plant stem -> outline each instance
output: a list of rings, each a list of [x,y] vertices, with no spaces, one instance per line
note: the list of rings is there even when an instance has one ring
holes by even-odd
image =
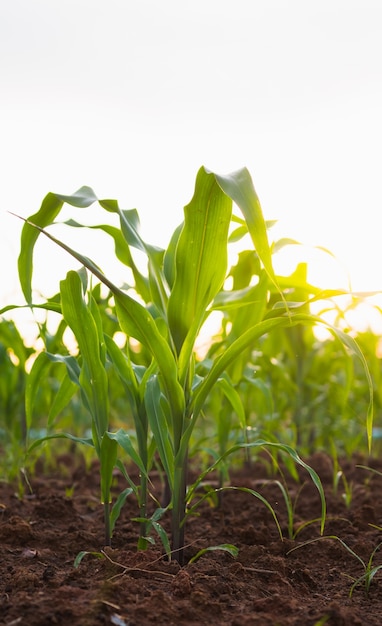
[[[108,502],[104,502],[104,515],[105,537],[105,546],[111,546],[111,537],[110,516],[110,503]]]
[[[147,514],[147,477],[143,474],[141,474],[140,479],[140,517],[146,520]],[[146,537],[147,533],[147,522],[145,521],[140,523],[140,538]]]
[[[174,473],[174,487],[173,498],[172,521],[172,545],[173,557],[182,567],[184,563],[184,529],[185,507],[187,477],[188,461],[188,455],[186,455],[184,459],[181,467],[176,467]]]

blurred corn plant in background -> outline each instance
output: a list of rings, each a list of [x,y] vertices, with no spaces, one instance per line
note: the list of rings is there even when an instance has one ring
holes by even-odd
[[[21,474],[24,470],[27,444],[27,426],[25,416],[25,404],[24,400],[27,375],[25,368],[26,362],[35,350],[27,347],[13,321],[3,320],[0,325],[0,454],[1,480],[16,481],[18,485],[18,491],[21,496],[23,492],[23,482]]]
[[[359,362],[366,383],[367,397],[363,406],[369,442],[372,428],[372,383],[365,359],[354,338],[310,312],[309,303],[341,292],[323,292],[307,284],[305,268],[301,265],[291,277],[275,277],[264,215],[247,169],[223,177],[201,168],[197,175],[194,196],[184,210],[184,220],[174,232],[166,251],[142,240],[137,210],[121,210],[116,200],[98,200],[90,188],[84,187],[70,197],[48,193],[39,211],[24,222],[18,273],[27,304],[33,308],[32,283],[34,246],[41,232],[81,263],[77,271],[71,270],[60,283],[59,295],[38,306],[62,315],[63,324],[72,330],[78,348],[73,354],[66,350],[50,351],[48,345],[31,369],[26,418],[32,420],[32,410],[42,369],[48,361],[61,367],[60,387],[50,416],[51,422],[79,389],[83,404],[91,418],[91,435],[86,437],[57,432],[47,436],[64,436],[93,447],[100,461],[101,497],[105,511],[105,541],[109,543],[117,513],[110,512],[112,473],[117,466],[130,484],[114,505],[116,512],[132,490],[138,497],[141,524],[140,547],[144,547],[148,529],[160,530],[157,521],[168,507],[172,514],[172,553],[182,564],[186,514],[196,487],[209,470],[204,470],[189,490],[187,486],[190,447],[195,449],[196,427],[211,419],[216,444],[212,469],[217,467],[237,451],[267,447],[282,452],[307,469],[318,490],[325,518],[325,504],[320,479],[282,439],[283,427],[276,429],[275,414],[279,427],[286,413],[296,432],[296,445],[304,439],[305,373],[314,339],[312,325],[326,325],[348,357],[349,350]],[[113,239],[116,257],[126,268],[130,283],[118,286],[92,261],[52,235],[50,229],[65,203],[82,210],[95,203],[119,219],[119,227],[103,224],[94,226]],[[151,521],[145,514],[149,476],[155,454],[159,457],[166,479],[169,496]],[[198,340],[210,314],[219,313],[223,322],[203,357],[197,353]],[[140,471],[140,486],[133,485],[121,457],[122,449]],[[251,249],[240,251],[236,265],[229,267],[229,248],[245,240]],[[113,389],[123,389],[125,401],[118,403],[118,420],[111,409]],[[266,421],[258,430],[270,433],[270,439],[255,438],[258,405]],[[100,287],[92,283],[97,279],[108,291],[107,302],[102,302]],[[71,219],[65,225],[75,229],[87,227]],[[145,257],[145,270],[141,270],[134,256]],[[292,354],[300,354],[301,361],[289,362]],[[234,432],[240,433],[239,439],[231,440]],[[217,413],[219,399],[225,399]],[[288,362],[288,373],[282,372]]]
[[[365,407],[371,392],[371,378],[365,374],[365,360],[369,366],[372,376],[377,415],[380,414],[380,392],[381,360],[378,354],[378,335],[372,332],[356,334],[365,359],[360,359],[357,351],[348,351],[351,329],[346,322],[346,312],[339,308],[336,298],[344,293],[337,290],[324,290],[308,283],[307,264],[301,262],[290,276],[277,276],[278,287],[282,290],[284,301],[280,300],[280,293],[269,280],[255,250],[239,252],[237,264],[230,269],[230,276],[234,289],[240,290],[247,302],[236,307],[232,301],[225,306],[220,299],[219,304],[224,310],[222,326],[205,358],[207,364],[219,351],[223,352],[255,319],[272,316],[275,310],[287,302],[291,316],[298,311],[309,316],[313,305],[321,311],[315,315],[316,325],[306,323],[276,328],[260,337],[256,343],[249,346],[225,372],[225,377],[229,382],[231,402],[221,397],[209,398],[203,413],[214,415],[219,411],[221,422],[230,423],[230,437],[234,433],[247,443],[260,436],[269,440],[273,437],[297,448],[306,456],[318,450],[330,450],[334,440],[340,454],[350,455],[356,450],[368,450],[365,428]],[[329,311],[336,319],[337,334],[332,328],[325,339],[318,338],[315,332],[318,323]],[[294,245],[295,241],[283,240],[271,246],[274,255],[286,245]],[[208,437],[211,443],[216,418],[211,417]],[[353,296],[348,306],[351,310],[359,304],[360,298]],[[371,437],[370,422],[367,436]],[[234,391],[237,399],[232,401]]]

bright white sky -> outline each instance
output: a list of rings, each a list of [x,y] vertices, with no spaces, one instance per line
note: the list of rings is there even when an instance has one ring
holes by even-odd
[[[91,186],[100,198],[117,198],[123,208],[138,208],[144,236],[152,243],[165,246],[172,231],[182,218],[182,209],[192,196],[196,172],[201,165],[223,174],[247,165],[252,175],[266,218],[280,220],[272,237],[290,236],[310,246],[327,246],[338,258],[338,264],[319,253],[312,256],[311,281],[330,287],[347,287],[347,269],[354,290],[382,290],[381,202],[382,100],[382,1],[376,0],[194,0],[187,2],[179,0],[64,0],[14,0],[0,2],[0,172],[0,245],[2,268],[0,304],[22,300],[18,286],[16,263],[21,225],[7,210],[26,216],[37,210],[48,191],[70,194],[84,184]],[[35,286],[50,292],[63,276],[59,255],[53,245],[40,242],[40,260],[36,266]],[[292,270],[283,256],[276,269]],[[95,260],[104,265],[98,246]]]

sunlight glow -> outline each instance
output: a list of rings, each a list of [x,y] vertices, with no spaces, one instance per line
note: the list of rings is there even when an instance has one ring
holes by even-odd
[[[64,11],[46,0],[33,5],[27,0],[2,6],[0,46],[4,57],[0,164],[2,176],[0,248],[3,268],[0,305],[25,302],[18,286],[17,265],[21,224],[8,210],[25,217],[37,210],[47,191],[70,194],[83,185],[91,185],[99,198],[117,198],[122,208],[138,208],[144,239],[164,247],[183,216],[182,209],[192,196],[196,171],[202,165],[222,174],[246,166],[251,173],[267,220],[278,220],[270,235],[276,239],[289,236],[305,245],[275,255],[276,272],[287,276],[293,269],[296,256],[309,262],[309,281],[323,287],[382,293],[379,222],[380,206],[380,146],[382,142],[381,4],[336,1],[256,3],[246,0],[233,7],[233,3],[197,0],[181,9],[175,0],[151,6],[148,20],[146,3],[117,3],[114,11],[105,11],[101,0],[87,0]],[[72,263],[49,242],[41,242],[35,264],[35,288],[47,297]],[[72,240],[92,252],[92,242],[99,241],[94,259],[103,264],[106,274],[112,269],[114,252],[109,243],[101,242],[101,233],[78,230]],[[372,308],[365,306],[350,318],[356,325],[381,323]],[[87,223],[103,223],[105,212],[94,205],[87,216]],[[16,318],[28,324],[27,315],[17,311]],[[336,259],[317,249],[317,245],[329,249]],[[82,209],[74,217],[82,222]],[[64,227],[55,227],[58,236]]]

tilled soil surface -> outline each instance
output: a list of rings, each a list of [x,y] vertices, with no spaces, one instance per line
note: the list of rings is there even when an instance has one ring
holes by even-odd
[[[319,537],[319,523],[306,525],[293,540],[288,537],[286,508],[279,488],[267,473],[267,464],[260,463],[231,477],[232,485],[260,491],[276,510],[285,538],[281,541],[271,514],[260,500],[247,492],[232,490],[224,491],[220,507],[214,507],[206,501],[200,506],[199,514],[190,518],[186,528],[186,562],[202,548],[228,543],[236,545],[240,552],[236,558],[223,551],[207,552],[196,561],[183,567],[165,559],[159,542],[145,553],[136,549],[138,524],[130,519],[137,515],[135,500],[130,496],[116,525],[112,548],[103,548],[103,515],[98,496],[98,471],[87,472],[67,458],[60,473],[38,474],[31,480],[33,492],[20,500],[10,485],[0,484],[0,624],[38,626],[64,625],[77,626],[107,625],[124,626],[166,625],[295,626],[333,625],[354,626],[380,626],[382,622],[382,570],[372,580],[368,595],[365,584],[359,584],[349,596],[353,580],[364,574],[363,564],[336,539],[328,538],[306,543]],[[345,502],[343,484],[333,493],[333,468],[330,459],[323,454],[317,454],[307,461],[316,469],[325,487],[328,510],[325,536],[337,536],[366,563],[382,537],[382,477],[356,466],[361,463],[382,470],[382,463],[372,459],[355,459],[340,462],[352,495],[350,504]],[[295,503],[295,530],[302,524],[318,517],[320,513],[319,497],[307,474],[301,471],[299,484],[285,472],[291,498]],[[73,561],[80,551],[103,552],[103,559],[88,554],[75,569]],[[382,554],[377,551],[372,566],[382,565]],[[116,476],[116,493],[125,486]]]

